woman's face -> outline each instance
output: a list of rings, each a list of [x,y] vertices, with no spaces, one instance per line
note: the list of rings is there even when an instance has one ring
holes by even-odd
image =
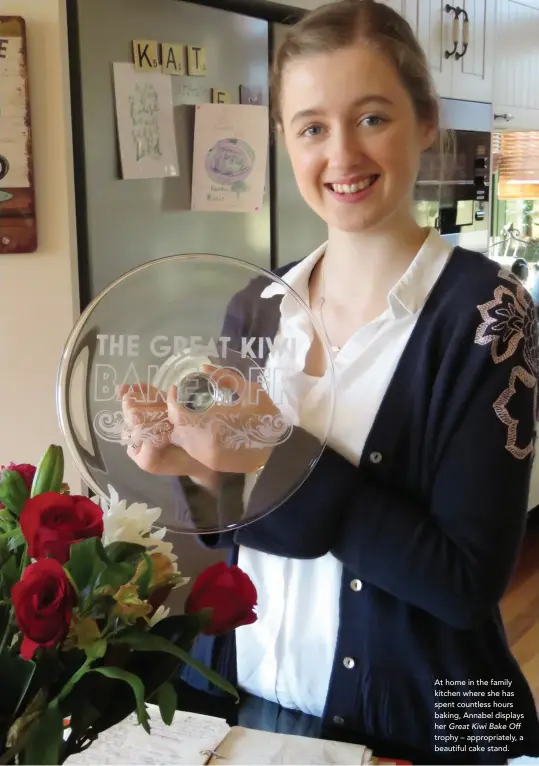
[[[286,65],[281,86],[281,112],[283,133],[299,189],[306,202],[330,227],[350,232],[358,232],[388,224],[391,217],[409,211],[412,190],[418,173],[420,155],[432,142],[436,133],[436,126],[419,124],[409,95],[403,86],[394,68],[381,53],[364,44],[358,44],[330,53],[295,59]]]

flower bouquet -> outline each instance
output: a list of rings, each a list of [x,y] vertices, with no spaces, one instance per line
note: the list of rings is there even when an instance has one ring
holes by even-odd
[[[172,680],[182,663],[190,663],[212,683],[236,697],[236,689],[209,668],[191,658],[189,652],[197,635],[221,633],[255,621],[256,589],[243,571],[219,562],[198,576],[186,601],[185,614],[171,616],[165,604],[171,590],[189,581],[179,573],[171,544],[164,541],[165,529],[154,529],[161,511],[139,503],[127,507],[111,489],[111,503],[72,494],[63,480],[64,466],[62,448],[51,445],[37,466],[10,464],[0,472],[0,764],[62,764],[71,755],[87,749],[99,734],[133,714],[149,734],[148,701],[158,706],[164,723],[171,724],[178,703]]]

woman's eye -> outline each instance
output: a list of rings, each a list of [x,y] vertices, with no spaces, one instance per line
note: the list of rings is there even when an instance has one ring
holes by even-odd
[[[301,136],[314,137],[320,135],[322,128],[320,125],[310,125],[301,131]]]
[[[370,115],[361,120],[359,124],[365,124],[369,127],[375,127],[381,125],[384,121],[384,119],[378,116],[374,115]]]

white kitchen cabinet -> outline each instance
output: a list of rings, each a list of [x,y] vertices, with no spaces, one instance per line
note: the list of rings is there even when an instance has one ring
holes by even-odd
[[[497,0],[497,19],[496,42],[494,109],[494,127],[498,130],[539,130],[539,0]]]
[[[441,97],[452,97],[452,74],[456,64],[453,58],[446,58],[445,52],[453,50],[453,24],[454,14],[447,13],[444,9],[445,3],[440,0],[419,0],[417,12],[416,33],[426,55],[436,90]],[[456,27],[457,40],[461,37],[461,27]],[[459,50],[463,47],[459,45]]]
[[[495,0],[460,0],[460,2],[448,3],[444,0],[381,0],[408,20],[427,56],[432,77],[438,94],[442,97],[474,101],[491,102],[494,85]],[[463,56],[465,38],[469,43]],[[446,52],[453,54],[446,58]],[[461,9],[458,14],[453,9]]]
[[[467,100],[487,102],[492,101],[494,89],[494,69],[496,9],[494,0],[465,0],[461,5],[468,15],[469,42],[467,52],[459,61],[449,60],[453,62],[452,79],[452,89],[453,97]]]
[[[441,0],[418,0],[416,33],[420,42],[426,53],[434,83],[439,95],[443,97],[474,101],[491,102],[494,88],[494,72],[495,0],[464,0],[449,4]],[[458,17],[454,9],[460,10]]]

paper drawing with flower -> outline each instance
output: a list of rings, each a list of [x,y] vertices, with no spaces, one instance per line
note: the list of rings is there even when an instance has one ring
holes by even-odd
[[[199,104],[195,112],[195,134],[193,158],[192,209],[196,210],[240,212],[256,212],[262,208],[266,183],[266,175],[269,133],[269,117],[267,107],[260,105],[214,104]]]

